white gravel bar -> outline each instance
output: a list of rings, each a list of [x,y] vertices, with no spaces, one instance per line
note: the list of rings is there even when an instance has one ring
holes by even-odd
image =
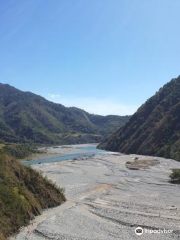
[[[134,240],[138,239],[161,240],[165,240],[180,239],[180,186],[169,182],[169,176],[172,168],[180,168],[180,163],[173,160],[158,158],[159,164],[148,169],[142,170],[131,170],[126,168],[125,163],[134,159],[137,155],[126,155],[110,153],[106,154],[101,154],[87,157],[83,156],[75,160],[70,160],[58,162],[33,165],[33,168],[41,171],[60,186],[66,189],[67,202],[58,207],[44,211],[41,215],[37,217],[26,227],[22,228],[18,234],[10,240],[45,240],[49,239],[54,240],[115,240],[119,239]],[[135,229],[140,226],[143,230],[143,234],[139,236],[135,234]],[[68,153],[73,154],[75,150],[72,146],[71,148],[67,148]],[[142,156],[138,156],[141,159],[154,159],[154,157]]]

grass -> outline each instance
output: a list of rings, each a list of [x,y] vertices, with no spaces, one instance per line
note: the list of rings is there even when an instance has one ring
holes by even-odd
[[[64,194],[64,189],[60,188],[54,183],[46,177],[44,177],[38,172],[29,167],[24,166],[11,156],[1,151],[0,154],[0,240],[4,240],[14,233],[22,226],[27,225],[30,220],[41,213],[43,209],[58,206],[66,200]]]
[[[5,145],[6,144],[0,144],[0,149],[2,149]]]

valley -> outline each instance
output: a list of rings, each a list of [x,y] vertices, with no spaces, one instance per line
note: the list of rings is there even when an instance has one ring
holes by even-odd
[[[1,55],[0,66],[0,240],[180,240],[180,67],[180,33],[179,29],[180,17],[180,0],[151,0],[143,1],[121,0],[93,0],[89,1],[79,0],[32,1],[28,0],[0,0],[0,51]]]

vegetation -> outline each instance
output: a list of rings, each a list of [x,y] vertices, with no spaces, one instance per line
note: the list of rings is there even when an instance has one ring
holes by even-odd
[[[155,166],[155,165],[159,164],[159,161],[155,159],[148,160],[140,159],[141,160],[137,159],[134,159],[134,161],[130,161],[126,162],[126,167],[129,169],[134,170],[147,169],[151,167],[151,166]]]
[[[107,140],[98,146],[101,148],[113,151],[117,151],[129,154],[133,153],[138,154],[156,156],[175,159],[180,161],[180,77],[177,78],[168,83],[162,88],[152,97],[144,104],[137,111],[130,119],[125,125],[107,139]]]
[[[173,169],[171,175],[170,173],[170,177],[173,183],[179,183],[180,185],[180,169]]]
[[[23,92],[6,84],[0,84],[0,105],[1,109],[0,118],[0,142],[27,143],[31,142],[41,144],[64,144],[75,143],[96,142],[101,141],[111,133],[115,131],[125,123],[130,118],[127,116],[123,117],[115,116],[102,116],[90,114],[80,109],[72,107],[73,108],[67,108],[60,104],[56,104],[29,92]],[[79,134],[78,138],[73,134]],[[86,133],[86,137],[82,136]]]
[[[0,154],[5,153],[8,155],[17,159],[23,159],[33,154],[34,153],[40,153],[37,149],[35,145],[23,144],[4,144],[0,150]]]
[[[60,204],[65,201],[65,197],[63,193],[63,189],[59,188],[52,182],[38,172],[34,170],[29,167],[26,167],[21,164],[11,156],[9,156],[4,152],[7,150],[12,150],[9,146],[0,152],[0,239],[4,240],[5,239],[15,232],[22,226],[26,225],[35,216],[40,214],[43,209],[56,206]],[[19,157],[20,149],[17,153],[15,150],[15,154]]]

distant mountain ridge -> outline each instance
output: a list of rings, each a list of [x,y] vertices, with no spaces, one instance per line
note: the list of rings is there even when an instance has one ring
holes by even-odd
[[[172,158],[180,161],[180,76],[177,78],[172,80],[168,83],[162,88],[152,97],[144,104],[137,111],[123,127],[113,134],[104,142],[99,145],[99,147],[107,150],[116,151],[129,154],[137,154],[159,156],[168,158]]]
[[[0,139],[7,142],[31,142],[47,144],[67,144],[78,143],[97,142],[103,139],[123,125],[124,125],[129,118],[129,116],[103,116],[90,114],[80,109],[74,107],[68,108],[62,105],[51,102],[38,95],[28,92],[21,91],[7,84],[0,84]]]

